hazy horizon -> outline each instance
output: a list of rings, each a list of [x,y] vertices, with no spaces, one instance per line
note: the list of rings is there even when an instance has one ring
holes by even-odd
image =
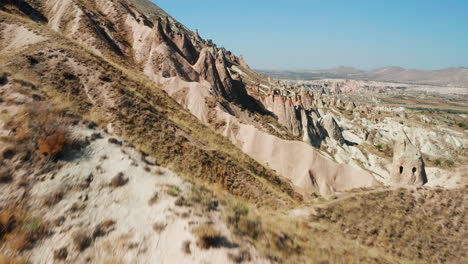
[[[370,70],[390,66],[396,66],[408,69],[432,70],[468,66],[468,35],[465,30],[468,26],[468,1],[456,0],[441,1],[429,0],[404,1],[400,0],[389,2],[364,0],[356,1],[331,1],[297,0],[293,2],[260,0],[254,1],[240,0],[235,2],[172,0],[152,0],[158,5],[192,30],[198,29],[203,38],[210,39],[238,55],[243,55],[252,68],[270,70],[310,70],[334,68],[342,65],[363,70]]]
[[[455,66],[440,68],[427,69],[407,68],[396,65],[390,65],[367,69],[363,69],[356,67],[345,65],[337,65],[339,66],[335,66],[324,68],[306,68],[300,69],[302,68],[296,69],[291,68],[285,69],[279,69],[259,68],[253,68],[257,70],[270,71],[310,71],[325,70],[329,70],[336,69],[341,67],[352,68],[356,70],[367,71],[377,70],[382,68],[397,67],[404,68],[402,69],[409,70],[419,70],[430,71],[443,70],[453,68],[453,69],[460,68],[468,69],[468,67],[462,66]]]

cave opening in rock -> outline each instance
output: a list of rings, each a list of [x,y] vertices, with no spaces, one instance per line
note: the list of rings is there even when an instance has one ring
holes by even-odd
[[[413,174],[415,174],[417,170],[414,166],[412,170]]]
[[[403,172],[403,168],[404,167],[400,166],[400,174],[404,173]]]

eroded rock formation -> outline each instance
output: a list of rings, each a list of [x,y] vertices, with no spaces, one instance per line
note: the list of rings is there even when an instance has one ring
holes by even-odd
[[[408,137],[404,131],[401,132],[395,144],[394,151],[393,162],[391,170],[391,179],[394,184],[417,185],[424,185],[427,181],[424,163],[421,153],[417,147],[413,145]]]

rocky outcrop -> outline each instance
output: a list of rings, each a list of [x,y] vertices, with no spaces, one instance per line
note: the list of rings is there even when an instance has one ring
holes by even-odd
[[[327,134],[327,136],[336,141],[340,144],[345,144],[345,139],[344,139],[340,128],[336,121],[331,114],[327,114],[320,120],[320,124],[325,130]]]
[[[394,184],[415,185],[421,185],[426,184],[427,180],[423,158],[421,153],[417,147],[413,145],[408,137],[404,131],[401,132],[395,144],[394,150],[393,161],[391,170],[390,174],[391,180]]]
[[[258,133],[272,133],[275,152],[268,153],[276,157],[277,153],[284,153],[291,143],[301,143],[301,148],[308,155],[321,156],[311,145],[318,147],[327,136],[343,143],[336,120],[319,120],[330,104],[337,104],[321,92],[314,94],[306,89],[293,90],[286,84],[276,83],[277,91],[261,92],[259,88],[273,84],[264,77],[253,72],[242,57],[238,57],[223,48],[219,48],[211,41],[203,40],[199,35],[185,28],[171,17],[162,13],[149,18],[132,5],[122,0],[115,1],[99,0],[93,1],[87,6],[71,0],[40,0],[44,5],[45,15],[49,22],[49,27],[72,38],[99,54],[111,58],[116,61],[125,61],[136,71],[140,70],[205,124],[223,124],[226,135],[236,134],[239,125],[231,126],[234,120],[254,126]],[[364,175],[362,181],[347,183],[352,177],[348,169],[330,169],[340,166],[333,161],[326,163],[318,162],[312,178],[307,167],[311,160],[307,159],[289,159],[281,161],[281,175],[291,179],[300,174],[306,179],[297,185],[312,184],[322,193],[370,184],[372,176],[360,171],[355,173]],[[248,94],[246,88],[249,79],[254,80],[257,85],[258,98]],[[339,184],[334,182],[335,175],[329,175],[326,171],[341,171]],[[270,124],[272,116],[283,127],[277,128],[277,123]],[[291,141],[302,136],[307,143]],[[289,140],[292,142],[276,141],[276,137]],[[242,143],[233,139],[237,146],[242,147]],[[270,156],[258,160],[264,162],[269,160]],[[292,173],[289,167],[296,167],[297,171]],[[251,157],[255,155],[246,151]]]

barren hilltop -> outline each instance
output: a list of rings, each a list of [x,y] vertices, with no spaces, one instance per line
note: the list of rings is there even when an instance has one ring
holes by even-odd
[[[433,86],[341,79],[300,80],[294,78],[271,79],[251,69],[245,59],[205,39],[147,0],[0,0],[0,263],[346,263],[462,263],[468,261],[466,253],[467,145],[468,112],[464,90],[448,91],[442,95]]]

